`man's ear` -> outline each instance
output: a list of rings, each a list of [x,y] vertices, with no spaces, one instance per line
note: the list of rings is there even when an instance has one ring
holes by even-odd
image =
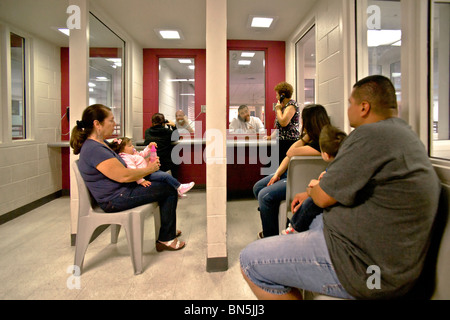
[[[367,117],[371,109],[370,103],[366,101],[363,101],[361,104],[361,116],[363,117]]]

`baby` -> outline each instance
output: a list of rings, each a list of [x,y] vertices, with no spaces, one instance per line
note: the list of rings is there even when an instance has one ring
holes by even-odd
[[[157,147],[156,143],[152,142],[141,152],[137,152],[132,143],[131,139],[126,137],[115,139],[110,145],[111,149],[118,153],[125,162],[128,168],[136,169],[137,168],[143,168],[147,167],[152,146]],[[151,181],[165,182],[176,189],[180,197],[185,197],[187,192],[192,189],[195,183],[191,182],[187,184],[182,184],[171,175],[163,171],[159,170],[146,177],[148,180],[142,178],[136,182],[144,187],[147,187],[151,185]]]
[[[308,230],[311,223],[315,217],[323,212],[323,209],[319,207],[313,202],[312,198],[308,197],[300,206],[298,205],[294,208],[293,215],[287,229],[280,232],[283,234],[290,234],[298,232],[302,232]],[[346,133],[330,125],[326,125],[322,130],[319,139],[319,146],[320,144],[322,158],[328,163],[332,162],[335,158],[342,143],[346,137]],[[317,180],[313,180],[313,183],[319,183],[320,180],[327,171],[323,171]]]

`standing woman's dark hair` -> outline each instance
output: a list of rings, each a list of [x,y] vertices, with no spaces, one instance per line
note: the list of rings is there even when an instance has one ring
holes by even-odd
[[[319,142],[320,133],[323,127],[330,124],[330,120],[325,108],[321,105],[317,104],[312,104],[305,107],[302,112],[302,120],[301,139],[307,134],[311,141]]]
[[[74,154],[77,155],[79,154],[83,145],[86,140],[91,134],[94,129],[94,122],[96,119],[99,123],[103,123],[108,116],[111,111],[111,109],[101,104],[94,104],[85,109],[82,115],[82,120],[77,122],[77,124],[72,130],[70,142],[70,145],[73,149]]]

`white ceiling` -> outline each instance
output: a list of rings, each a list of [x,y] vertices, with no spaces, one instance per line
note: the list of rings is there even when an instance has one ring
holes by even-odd
[[[112,20],[131,37],[144,48],[206,48],[206,0],[91,0],[91,7],[98,10]],[[228,0],[228,39],[265,40],[286,40],[295,29],[314,4],[315,0]],[[68,38],[55,30],[59,27],[64,27],[69,16],[66,12],[70,0],[0,0],[0,19],[22,30],[45,39],[59,46],[68,46]],[[250,15],[266,15],[278,17],[273,27],[268,30],[248,28],[248,19]],[[181,30],[184,40],[160,40],[154,30],[160,28],[175,28]]]

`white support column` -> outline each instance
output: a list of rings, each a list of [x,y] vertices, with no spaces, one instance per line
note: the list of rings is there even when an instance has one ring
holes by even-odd
[[[226,129],[226,113],[227,103],[226,99],[227,77],[227,0],[206,0],[206,118],[206,142],[205,155],[207,178],[207,272],[219,272],[228,270],[227,245],[227,192]]]
[[[80,16],[75,18],[80,18],[80,29],[70,29],[69,52],[69,84],[70,106],[70,126],[71,130],[76,124],[76,120],[81,120],[82,113],[87,106],[89,101],[88,94],[89,64],[89,0],[70,0],[68,5],[76,5],[80,10]],[[78,192],[75,177],[72,170],[72,164],[79,156],[74,156],[71,149],[70,160],[70,180],[71,208],[71,226],[72,244],[77,231],[78,213]]]

